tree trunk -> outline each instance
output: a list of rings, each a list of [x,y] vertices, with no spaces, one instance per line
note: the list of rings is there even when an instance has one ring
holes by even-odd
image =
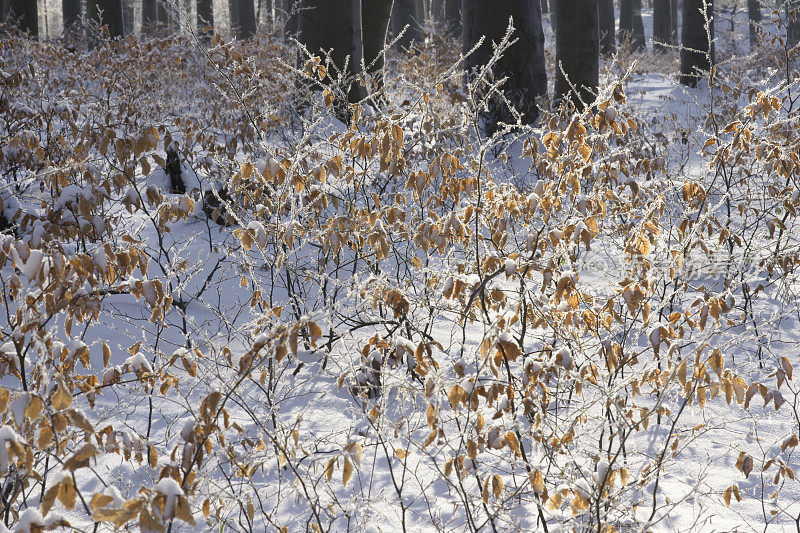
[[[347,95],[347,102],[335,101],[338,117],[345,119],[348,115],[346,103],[356,103],[366,98],[366,91],[356,78],[361,74],[362,54],[363,47],[361,33],[361,0],[302,0],[299,15],[299,41],[306,46],[309,53],[323,57],[329,51],[331,64],[327,68],[330,77],[335,80],[341,72],[344,84],[343,88]]]
[[[391,19],[392,32],[395,37],[399,35],[405,30],[405,32],[397,43],[397,47],[401,50],[410,49],[413,44],[421,40],[420,14],[417,9],[417,5],[416,0],[394,0],[394,2]]]
[[[785,0],[784,6],[785,10],[787,34],[787,45],[789,49],[794,48],[800,41],[800,0]]]
[[[612,56],[616,51],[615,13],[613,0],[599,0],[598,5],[598,18],[600,45],[600,52],[605,56]]]
[[[102,26],[106,26],[111,38],[123,37],[124,33],[124,22],[122,4],[122,0],[90,0],[87,4],[87,14],[91,15],[88,19],[96,21]]]
[[[295,38],[299,33],[299,12],[301,0],[287,0],[287,16],[284,28],[284,35],[289,38]]]
[[[157,28],[158,22],[158,18],[156,8],[156,0],[142,0],[141,14],[142,20],[142,30],[145,34],[153,31]]]
[[[642,0],[634,0],[633,13],[633,38],[632,42],[633,50],[643,52],[647,50],[643,21],[641,12],[642,10]]]
[[[551,29],[555,38],[556,35],[557,19],[557,4],[558,0],[540,0],[549,3],[550,21]]]
[[[678,45],[679,42],[678,27],[679,0],[671,0],[670,3],[671,29],[671,39],[670,43],[673,45]]]
[[[680,54],[680,83],[694,88],[700,79],[709,71],[714,62],[712,42],[714,34],[713,21],[713,0],[683,0],[682,48]],[[710,20],[708,29],[706,25],[706,19]]]
[[[626,41],[632,41],[633,35],[633,20],[634,0],[620,0],[619,29],[619,42],[622,43]]]
[[[35,39],[38,35],[38,2],[35,0],[11,0],[9,4],[9,16],[17,20],[19,25],[19,29],[24,32],[28,32]]]
[[[167,33],[172,33],[172,32],[176,25],[171,8],[166,5],[163,0],[158,0],[156,6],[156,10],[159,28]]]
[[[236,0],[237,8],[237,20],[238,20],[236,36],[240,39],[247,39],[253,36],[256,32],[256,19],[255,8],[253,0]]]
[[[364,0],[361,5],[363,52],[364,62],[373,82],[373,93],[382,92],[383,86],[385,56],[384,52],[391,14],[393,0]]]
[[[749,38],[751,50],[757,46],[759,42],[759,38],[760,26],[762,18],[760,0],[748,0],[749,31]]]
[[[229,24],[228,29],[232,35],[236,35],[238,30],[239,25],[238,14],[238,4],[237,0],[227,0],[228,8],[228,20]]]
[[[134,15],[135,10],[134,6],[135,0],[123,0],[123,35],[130,35],[135,32]]]
[[[462,35],[464,52],[470,51],[485,36],[483,44],[465,60],[465,66],[468,81],[483,66],[487,64],[494,54],[491,42],[500,42],[507,32],[509,19],[513,19],[515,43],[503,53],[502,57],[494,66],[494,80],[508,78],[500,88],[510,103],[521,115],[522,123],[533,123],[539,115],[535,98],[546,95],[547,85],[544,56],[544,38],[539,0],[466,0],[463,5],[464,11]],[[488,112],[483,113],[485,132],[490,136],[499,129],[499,122],[515,123],[517,119],[501,98],[494,97],[490,99]]]
[[[62,0],[62,6],[63,26],[66,34],[75,24],[80,22],[81,14],[81,4],[80,0]]]
[[[444,17],[447,31],[454,33],[460,34],[462,17],[461,12],[461,0],[445,0],[444,9]]]
[[[209,34],[202,31],[207,25],[213,28],[214,24],[213,0],[197,0],[196,11],[197,9],[197,23],[199,32],[207,39]]]
[[[654,51],[667,51],[668,47],[664,45],[669,45],[671,41],[671,25],[670,0],[653,0],[653,31]]]
[[[542,14],[543,16],[549,14],[549,2],[546,0],[542,0],[541,4]]]
[[[555,101],[570,101],[576,109],[581,111],[595,101],[599,82],[599,14],[596,0],[560,0],[558,4],[556,51],[557,62],[555,86]]]

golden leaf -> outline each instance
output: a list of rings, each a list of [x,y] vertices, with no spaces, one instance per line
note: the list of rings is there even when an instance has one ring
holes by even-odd
[[[544,493],[544,486],[543,475],[539,470],[535,470],[531,476],[531,480],[533,487],[535,493],[540,496]]]
[[[142,530],[147,531],[164,532],[165,530],[164,526],[155,519],[145,507],[142,507],[139,514],[139,526]]]
[[[349,484],[353,474],[353,466],[349,459],[345,457],[344,464],[342,480],[345,487]]]
[[[67,510],[70,510],[74,508],[77,494],[72,478],[63,478],[61,482],[57,485],[58,489],[57,497]]]
[[[330,483],[334,471],[334,467],[336,459],[335,457],[329,460],[326,465],[324,470],[324,474],[325,474],[327,479]]]
[[[499,499],[501,497],[504,484],[502,480],[499,476],[495,474],[492,479],[492,487],[495,498]]]
[[[111,352],[109,347],[104,341],[102,344],[102,349],[103,365],[105,369],[108,365],[110,361]]]
[[[65,470],[73,471],[79,468],[86,467],[90,464],[89,460],[97,454],[97,450],[94,445],[90,443],[86,443],[62,465]]]
[[[41,512],[43,516],[46,516],[53,504],[59,492],[59,485],[57,484],[50,487],[45,493],[42,499],[41,506]]]
[[[95,493],[92,497],[90,504],[92,511],[104,507],[114,501],[112,497],[102,493]]]
[[[711,356],[708,358],[707,362],[715,372],[717,375],[721,375],[724,367],[724,362],[721,353],[719,349],[715,349]]]
[[[175,515],[177,518],[190,525],[195,525],[195,522],[191,512],[188,500],[185,496],[178,496],[175,511]],[[254,514],[254,509],[251,514],[252,503],[248,501],[248,514],[252,522]]]
[[[53,408],[57,410],[62,410],[68,408],[72,404],[73,400],[72,396],[68,390],[63,380],[59,380],[56,392],[53,396],[52,401]]]

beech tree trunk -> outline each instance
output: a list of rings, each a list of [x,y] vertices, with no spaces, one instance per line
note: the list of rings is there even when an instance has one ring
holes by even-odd
[[[87,0],[87,19],[91,21],[96,21],[102,26],[106,26],[110,37],[113,38],[122,37],[124,34],[124,21],[122,4],[121,0]]]
[[[454,33],[460,33],[462,24],[461,5],[462,4],[461,0],[445,0],[444,9],[444,15],[447,31]]]
[[[653,0],[653,32],[654,50],[661,51],[668,51],[667,45],[671,44],[671,25],[670,0]]]
[[[761,4],[759,0],[748,0],[749,31],[749,41],[751,50],[756,47],[759,42],[759,34],[762,17],[761,10]]]
[[[670,5],[671,27],[671,39],[670,43],[673,45],[677,45],[679,43],[678,26],[678,15],[679,9],[678,0],[671,0]]]
[[[695,87],[700,79],[709,71],[714,62],[714,53],[712,45],[714,34],[713,16],[714,12],[713,5],[713,0],[683,0],[682,46],[680,56],[680,83],[688,86]],[[706,18],[710,21],[706,28]]]
[[[634,0],[633,13],[633,38],[632,42],[633,50],[638,51],[646,51],[647,49],[642,16],[641,12],[642,10],[642,0]]]
[[[405,32],[397,43],[398,49],[403,50],[410,49],[415,42],[419,42],[421,38],[420,13],[417,8],[417,4],[416,0],[394,0],[391,19],[392,32],[394,36],[399,36],[405,29]]]
[[[620,0],[619,29],[619,41],[622,43],[633,38],[633,8],[634,0]]]
[[[10,0],[9,7],[9,17],[12,17],[18,21],[19,29],[24,32],[28,32],[33,38],[38,37],[38,2],[35,0]]]
[[[142,31],[146,33],[154,31],[158,25],[158,17],[156,9],[156,0],[142,0],[141,14],[142,20]]]
[[[596,0],[560,0],[558,4],[556,50],[557,63],[555,85],[555,101],[570,101],[577,110],[581,111],[595,101],[599,82],[599,16]]]
[[[600,48],[600,53],[606,56],[612,56],[616,51],[615,13],[613,0],[598,0],[598,17]]]
[[[197,0],[196,8],[197,12],[197,20],[198,30],[202,33],[202,29],[207,25],[214,26],[213,0]]]
[[[286,8],[287,16],[284,27],[284,36],[290,38],[295,38],[299,32],[299,16],[300,0],[286,0]]]
[[[330,60],[334,65],[328,65],[329,76],[335,80],[341,72],[345,84],[343,88],[347,95],[347,102],[337,100],[335,104],[339,117],[343,119],[348,116],[347,103],[357,103],[366,97],[366,90],[356,78],[361,72],[363,44],[362,46],[361,4],[360,0],[302,0],[299,15],[299,40],[311,54],[319,55],[324,58],[326,53],[330,50]]]
[[[374,84],[373,91],[383,91],[383,86],[385,55],[384,50],[391,16],[392,0],[364,0],[361,5],[363,53],[364,62]]]
[[[787,37],[787,45],[790,49],[796,46],[800,40],[800,0],[785,0],[784,6],[786,19]]]
[[[487,64],[493,55],[492,42],[499,43],[507,32],[509,20],[513,19],[515,42],[494,66],[494,79],[507,78],[501,89],[505,96],[521,117],[522,123],[532,123],[539,116],[535,98],[546,95],[547,85],[544,57],[544,38],[539,0],[465,0],[462,32],[463,50],[468,52],[485,36],[483,44],[471,55],[466,58],[465,65],[468,81],[474,75],[474,71]],[[485,131],[489,136],[498,130],[501,122],[516,123],[514,115],[501,98],[491,98],[487,112],[483,113]]]
[[[619,39],[620,43],[630,40],[631,49],[638,52],[646,50],[643,22],[641,15],[641,0],[620,0],[620,25]]]
[[[135,33],[135,26],[134,22],[135,16],[134,0],[122,0],[123,14],[123,35],[130,35]]]
[[[237,16],[236,17],[238,23],[237,24],[236,34],[238,39],[247,39],[253,36],[257,32],[255,8],[253,0],[235,0]]]
[[[229,29],[232,34],[235,35],[238,33],[239,24],[238,13],[238,4],[237,0],[227,0],[228,8],[228,13]]]
[[[80,22],[81,14],[81,4],[80,0],[62,0],[62,8],[63,24],[65,31],[65,33],[75,26],[75,24]]]

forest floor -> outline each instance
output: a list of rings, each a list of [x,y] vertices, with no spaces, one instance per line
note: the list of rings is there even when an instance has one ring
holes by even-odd
[[[389,53],[385,102],[359,108],[349,127],[332,116],[340,89],[319,61],[294,70],[294,47],[269,34],[241,43],[185,37],[76,46],[11,37],[0,38],[0,204],[7,226],[0,236],[0,412],[0,462],[5,526],[16,532],[66,521],[81,532],[119,527],[147,530],[465,530],[572,530],[757,531],[795,529],[800,512],[800,482],[796,477],[800,391],[791,375],[800,358],[800,226],[800,127],[796,57],[770,37],[781,25],[767,24],[763,45],[751,53],[720,38],[718,71],[693,90],[677,84],[678,53],[621,53],[604,63],[598,106],[578,115],[544,105],[539,123],[486,139],[480,128],[480,91],[462,88],[457,43],[435,33],[413,54]],[[548,77],[554,79],[552,35],[547,28]],[[175,188],[166,169],[178,170],[185,189]]]

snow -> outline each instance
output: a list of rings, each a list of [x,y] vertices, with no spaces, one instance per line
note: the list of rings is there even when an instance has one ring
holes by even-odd
[[[20,515],[17,522],[11,531],[15,533],[30,533],[45,528],[47,524],[38,509],[32,507],[24,510]]]
[[[146,372],[148,373],[152,372],[152,368],[150,364],[145,357],[143,353],[139,352],[127,358],[124,363],[124,367],[138,373],[142,372]]]
[[[7,444],[8,441],[19,442],[23,441],[14,429],[7,425],[0,426],[0,472],[4,474],[8,471],[10,457],[9,459]],[[18,421],[22,419],[14,419]]]

